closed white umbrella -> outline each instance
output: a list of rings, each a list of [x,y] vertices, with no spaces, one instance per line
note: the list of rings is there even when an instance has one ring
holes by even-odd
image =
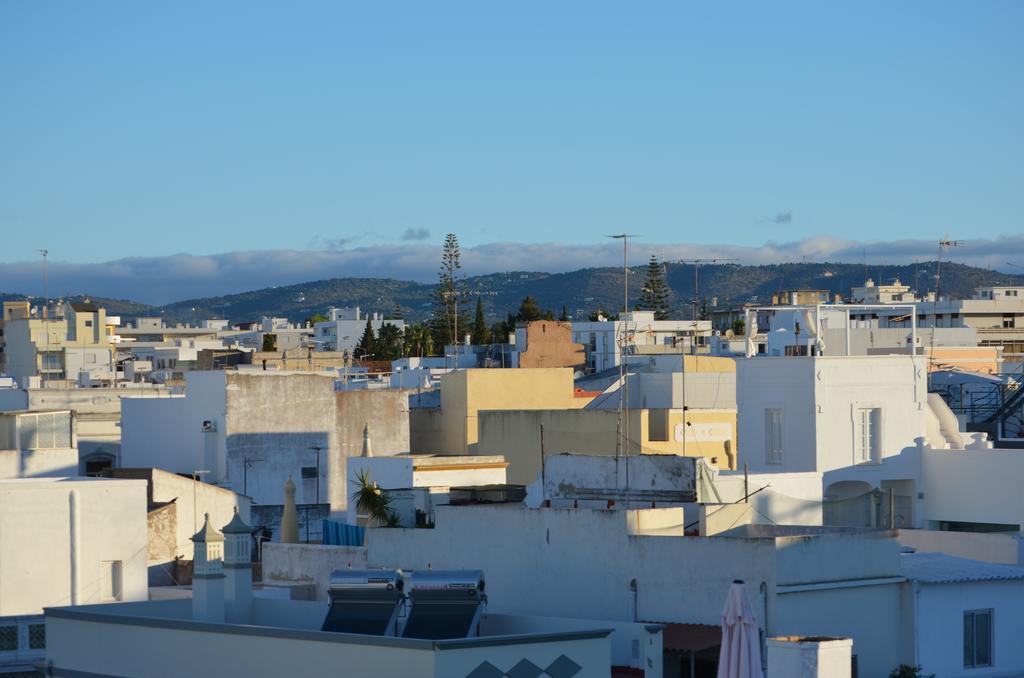
[[[722,619],[722,639],[717,678],[764,678],[762,667],[760,642],[758,624],[743,581],[735,580],[729,589]]]

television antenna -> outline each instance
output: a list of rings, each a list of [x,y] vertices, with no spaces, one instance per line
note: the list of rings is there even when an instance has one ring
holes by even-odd
[[[941,292],[941,265],[943,252],[948,249],[962,246],[966,243],[962,240],[951,240],[947,235],[938,241],[939,250],[936,264],[935,285],[935,294],[933,300],[932,324],[929,343],[929,362],[934,362],[935,333],[937,325],[937,305]],[[916,347],[912,347],[912,354],[916,352]]]
[[[605,236],[614,239],[621,239],[623,243],[623,288],[624,298],[623,311],[615,325],[621,330],[621,338],[617,338],[617,349],[619,353],[619,392],[617,457],[621,454],[626,454],[625,479],[627,502],[628,507],[629,486],[628,445],[629,441],[628,422],[628,384],[625,367],[627,352],[626,348],[628,332],[624,315],[629,312],[628,301],[628,242],[630,238],[640,237],[636,234],[622,233]],[[615,465],[618,470],[618,458]]]
[[[738,261],[736,258],[696,258],[679,260],[677,263],[687,265],[692,264],[694,267],[694,285],[693,308],[693,319],[695,323],[698,319],[699,313],[699,296],[698,292],[699,284],[699,267],[703,264],[713,264]],[[694,326],[694,334],[691,343],[691,353],[696,353],[696,324]]]

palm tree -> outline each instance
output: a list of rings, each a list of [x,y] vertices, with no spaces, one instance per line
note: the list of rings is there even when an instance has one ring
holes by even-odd
[[[355,502],[357,514],[367,516],[370,523],[379,526],[398,526],[398,515],[391,506],[392,499],[385,491],[380,488],[375,481],[371,480],[369,470],[361,470],[356,479],[352,482],[357,488],[350,498]]]

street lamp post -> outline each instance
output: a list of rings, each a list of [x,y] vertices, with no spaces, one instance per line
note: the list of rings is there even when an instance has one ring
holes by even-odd
[[[198,477],[212,472],[209,470],[201,469],[201,470],[192,470],[193,488],[193,518],[194,526],[193,533],[198,532],[197,519],[197,491]]]

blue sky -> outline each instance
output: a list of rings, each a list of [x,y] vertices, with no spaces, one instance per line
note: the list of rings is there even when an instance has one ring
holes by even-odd
[[[631,230],[650,243],[758,245],[826,237],[861,242],[1016,236],[1024,223],[1024,2],[782,2],[706,3],[654,2],[383,3],[137,2],[60,3],[8,0],[0,4],[0,261],[31,261],[42,246],[57,260],[85,263],[186,252],[198,256],[242,250],[333,250],[439,244],[445,231],[455,231],[467,249],[500,242],[598,245],[603,234]]]

